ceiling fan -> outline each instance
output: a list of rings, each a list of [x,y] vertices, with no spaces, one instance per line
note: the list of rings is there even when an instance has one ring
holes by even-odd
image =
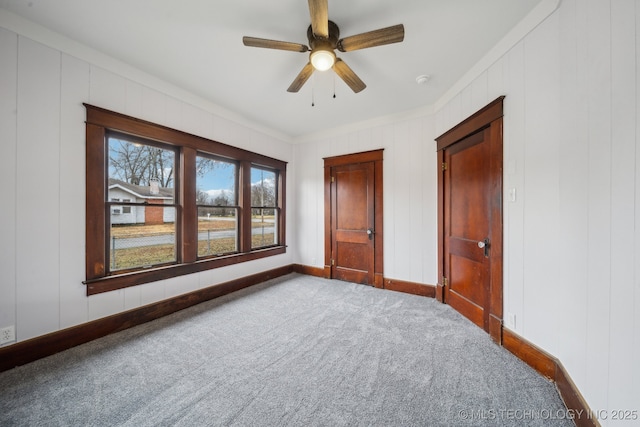
[[[401,24],[339,39],[340,34],[338,26],[328,19],[328,0],[308,0],[311,20],[311,24],[308,28],[307,35],[309,47],[303,44],[243,36],[243,44],[247,46],[301,52],[310,51],[310,59],[288,88],[288,92],[298,92],[315,70],[324,71],[332,68],[341,79],[356,93],[365,89],[366,85],[351,69],[346,63],[336,56],[334,50],[337,49],[342,52],[346,52],[388,44],[402,42],[404,38],[404,26]]]

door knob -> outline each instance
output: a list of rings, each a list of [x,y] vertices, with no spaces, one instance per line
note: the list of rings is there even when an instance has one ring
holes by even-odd
[[[367,228],[367,232],[366,230],[369,240],[372,240],[373,238],[374,232],[373,230],[369,228],[368,230]]]
[[[488,252],[490,244],[490,242],[489,238],[486,238],[482,241],[478,241],[477,244],[479,248],[484,249],[484,256],[487,257],[489,256],[489,252]]]

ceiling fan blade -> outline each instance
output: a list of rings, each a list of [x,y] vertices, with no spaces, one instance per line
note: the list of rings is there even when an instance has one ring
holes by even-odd
[[[316,37],[325,38],[329,38],[328,17],[328,0],[308,0],[311,20],[311,25],[313,33]]]
[[[337,45],[337,49],[343,52],[347,52],[367,48],[388,44],[400,42],[404,41],[404,27],[402,23],[397,25],[372,31],[344,38],[338,41]]]
[[[306,52],[309,50],[307,46],[302,44],[258,38],[245,36],[243,39],[243,43],[245,46],[274,49],[291,51],[300,52]]]
[[[301,71],[296,77],[290,86],[287,90],[289,92],[298,92],[312,74],[314,70],[314,68],[310,62],[305,65],[305,66]]]
[[[346,63],[339,58],[337,58],[335,63],[333,69],[340,78],[356,93],[361,91],[366,88],[366,84],[360,79]]]

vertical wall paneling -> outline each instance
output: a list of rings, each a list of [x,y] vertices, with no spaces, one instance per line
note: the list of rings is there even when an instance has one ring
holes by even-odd
[[[16,325],[16,256],[15,252],[16,236],[16,175],[17,139],[17,104],[18,38],[15,34],[0,28],[0,93],[0,138],[2,149],[2,156],[0,156],[0,180],[3,184],[3,202],[0,206],[0,259],[0,269],[2,276],[0,283],[0,327]]]
[[[472,82],[471,87],[471,106],[472,112],[468,115],[470,115],[477,111],[486,105],[492,100],[488,99],[488,73],[489,72],[485,71]]]
[[[140,118],[156,123],[166,123],[166,112],[167,96],[157,91],[144,86],[142,89],[141,98],[142,105]]]
[[[324,179],[324,158],[333,156],[337,153],[336,144],[336,138],[331,138],[325,141],[319,141],[314,147],[318,157],[313,168],[317,171],[315,175],[316,183],[314,194],[309,196],[316,198],[317,210],[315,216],[317,223],[308,225],[313,226],[309,231],[317,233],[318,263],[324,266],[325,252],[325,235],[326,231],[324,222],[324,196],[325,192]],[[298,229],[298,235],[301,239],[305,233]]]
[[[410,203],[409,216],[409,226],[411,235],[416,236],[409,241],[409,252],[410,262],[409,279],[410,281],[422,283],[424,256],[423,254],[426,240],[423,236],[429,229],[422,224],[422,213],[424,209],[424,204],[422,199],[424,183],[424,165],[425,159],[423,152],[425,145],[421,140],[421,127],[420,122],[414,119],[408,123],[408,140],[410,144],[408,148],[409,159],[408,166],[410,172],[411,180],[409,190],[409,199]]]
[[[360,132],[354,132],[350,133],[347,137],[347,142],[348,152],[352,153],[356,153],[362,151],[361,146],[361,142],[359,136]]]
[[[503,81],[505,65],[506,61],[502,60],[499,60],[491,66],[487,72],[487,84],[486,99],[482,101],[482,106],[486,105],[493,100],[505,94],[504,85],[504,79]]]
[[[404,157],[396,155],[398,144],[394,141],[393,134],[393,126],[387,125],[378,130],[384,143],[383,178],[383,186],[384,242],[384,277],[399,278],[398,274],[399,272],[396,266],[396,244],[395,240],[396,230],[395,228],[397,224],[395,207],[397,202],[395,191],[397,180],[395,174],[398,164]]]
[[[581,383],[585,377],[585,352],[587,314],[586,310],[587,256],[588,239],[585,231],[588,227],[587,207],[588,203],[588,192],[584,184],[588,179],[588,156],[586,126],[587,122],[586,103],[583,99],[586,70],[582,46],[584,45],[581,23],[576,16],[576,0],[568,0],[560,12],[563,36],[560,41],[560,83],[559,101],[562,123],[559,129],[559,156],[560,160],[559,179],[560,183],[559,242],[559,253],[563,255],[556,290],[557,299],[565,302],[563,309],[566,314],[558,327],[562,332],[562,338],[558,343],[558,349],[556,355],[570,372],[574,382]]]
[[[632,332],[633,348],[633,360],[640,360],[640,227],[637,225],[640,224],[640,174],[636,173],[635,180],[635,204],[634,209],[636,225],[634,235],[635,248],[634,246],[635,257],[634,261],[635,269],[633,281],[634,283],[634,304],[635,314],[633,320]],[[636,90],[636,113],[640,108],[640,64],[637,59],[640,58],[640,5],[636,2],[635,18],[636,20],[636,74],[635,78]],[[640,363],[636,363],[633,368],[632,374],[634,387],[631,397],[634,402],[640,402]],[[635,168],[637,171],[640,166],[640,120],[636,120],[636,157]]]
[[[213,139],[219,141],[223,141],[227,144],[236,146],[243,148],[242,143],[244,139],[239,125],[221,117],[217,117],[214,121],[214,134]]]
[[[139,305],[142,306],[146,305],[163,300],[165,297],[164,290],[164,286],[157,286],[157,283],[149,283],[137,287],[140,288],[140,296]]]
[[[557,308],[563,304],[540,290],[542,282],[553,287],[558,286],[558,279],[560,258],[557,245],[550,244],[558,234],[558,219],[559,197],[558,191],[559,161],[558,153],[560,142],[557,134],[558,124],[560,120],[557,99],[559,91],[559,50],[557,42],[559,31],[559,19],[557,14],[550,17],[537,28],[540,30],[530,35],[525,42],[525,111],[537,113],[526,115],[525,160],[524,182],[526,194],[524,232],[525,249],[524,256],[525,277],[524,288],[524,317],[535,319],[535,323],[525,325],[528,336],[538,345],[554,354],[558,337],[548,333],[560,320]]]
[[[181,130],[199,136],[204,136],[206,132],[207,119],[208,115],[200,109],[194,106],[188,104],[184,104],[182,110],[182,121]]]
[[[515,190],[515,201],[510,200],[504,205],[505,213],[504,218],[506,231],[503,250],[504,254],[505,276],[504,291],[505,317],[508,327],[522,334],[526,320],[524,316],[524,295],[523,291],[524,275],[524,207],[527,196],[525,189],[524,173],[525,167],[524,155],[525,128],[524,51],[524,43],[521,42],[510,51],[505,59],[508,71],[508,76],[505,80],[506,89],[504,130],[505,168],[505,188],[507,192]],[[510,315],[514,316],[515,323],[511,323]]]
[[[305,265],[322,266],[324,255],[323,203],[324,195],[322,158],[382,148],[384,152],[383,170],[384,216],[384,277],[431,284],[437,283],[437,210],[435,205],[437,185],[436,151],[433,140],[435,129],[435,116],[425,116],[343,133],[294,146],[296,172],[295,177],[296,223],[299,247],[294,260]]]
[[[635,202],[633,198],[635,182],[636,130],[635,120],[638,116],[636,105],[637,88],[636,84],[635,7],[637,0],[616,0],[611,2],[611,122],[611,208],[611,290],[610,294],[611,318],[609,329],[610,342],[609,347],[609,401],[620,407],[631,408],[637,403],[627,391],[631,389],[633,384],[633,378],[630,374],[638,360],[633,360],[633,341],[627,332],[627,326],[634,315],[634,272],[634,236],[633,232],[635,216],[634,212]]]
[[[401,271],[408,281],[410,279],[406,276],[410,271],[410,266],[411,258],[409,253],[411,246],[412,236],[417,235],[411,231],[411,185],[412,177],[410,167],[411,164],[409,159],[411,142],[409,139],[409,124],[405,121],[394,124],[394,135],[395,149],[399,150],[395,158],[395,186],[393,191],[396,201],[394,217],[395,229],[393,237],[395,241],[396,248],[402,248],[403,256],[396,256],[395,264],[396,274]]]
[[[0,158],[0,179],[3,183],[4,203],[0,209],[0,268],[3,278],[0,282],[0,327],[15,325],[18,342],[166,298],[166,285],[162,282],[86,297],[84,286],[84,202],[85,102],[179,129],[184,128],[211,138],[218,123],[220,141],[231,145],[259,147],[261,153],[290,162],[293,152],[290,144],[192,106],[184,107],[185,101],[150,88],[144,81],[134,81],[90,63],[44,46],[14,32],[0,28],[0,135],[4,154]],[[295,247],[296,231],[288,227],[289,249],[287,254],[205,273],[186,276],[172,283],[171,293],[184,292],[292,263],[291,254]],[[288,192],[296,187],[290,184]]]
[[[123,289],[123,310],[128,310],[142,306],[141,305],[142,298],[141,295],[141,286],[135,286]],[[164,289],[163,282],[155,282],[152,284],[159,288]]]
[[[118,112],[124,113],[127,108],[127,79],[112,73],[100,67],[91,64],[91,71],[90,98],[89,102],[93,105],[103,108],[109,109]]]
[[[102,293],[88,297],[88,309],[89,321],[94,320],[124,311],[125,307],[125,293],[123,289],[114,291]]]
[[[438,168],[436,147],[432,135],[436,135],[435,130],[435,120],[428,120],[424,118],[420,118],[421,128],[421,135],[420,142],[423,146],[422,169],[423,167],[422,186],[422,219],[420,227],[422,228],[421,240],[424,246],[423,259],[420,261],[423,268],[421,283],[434,285],[438,283],[438,274],[437,255],[438,251],[437,234],[437,202],[437,178]]]
[[[442,134],[456,125],[471,114],[474,112],[469,110],[469,114],[465,115],[465,110],[462,105],[466,105],[463,101],[465,97],[465,92],[463,91],[454,98],[449,102],[447,107],[445,124],[444,128],[439,131],[438,135]]]
[[[634,248],[635,256],[634,263],[635,267],[634,278],[634,309],[635,313],[633,323],[629,326],[633,332],[631,334],[634,345],[633,350],[633,360],[640,360],[640,225],[640,184],[640,173],[635,173],[635,204],[634,209],[635,217]],[[640,402],[640,363],[635,363],[631,375],[633,379],[634,388],[630,397],[636,402]],[[636,28],[635,59],[640,58],[640,7],[636,1],[635,18],[635,24]],[[636,146],[635,161],[635,168],[637,171],[640,166],[640,120],[635,119],[636,126],[635,139]],[[636,95],[636,113],[640,107],[640,63],[636,62],[636,73],[635,77]]]
[[[498,87],[496,71],[502,62],[502,77],[505,100],[505,307],[507,326],[559,358],[593,409],[636,409],[640,396],[640,308],[638,205],[640,192],[638,136],[640,132],[639,105],[640,12],[638,2],[633,0],[564,0],[561,7],[488,69],[488,94]],[[484,75],[477,79],[437,112],[436,124],[440,132],[449,127],[456,116],[456,107],[465,114],[475,98],[474,88],[484,85]],[[509,324],[509,314],[515,315],[515,324]],[[515,189],[515,201],[508,196]],[[604,426],[612,420],[601,420]]]
[[[142,117],[142,110],[143,88],[138,84],[130,80],[125,80],[125,109],[122,113],[135,117]]]
[[[460,103],[460,109],[455,116],[450,117],[453,121],[447,129],[451,128],[460,122],[474,113],[478,109],[474,109],[473,101],[473,97],[472,84],[466,86],[459,95]]]
[[[311,261],[313,266],[322,267],[324,263],[324,216],[323,198],[317,198],[313,196],[316,194],[324,195],[324,180],[322,158],[330,156],[327,154],[319,154],[319,148],[315,145],[310,145],[305,147],[303,163],[298,163],[298,172],[304,173],[304,180],[302,181],[296,179],[298,199],[302,197],[305,199],[303,206],[305,207],[304,214],[298,217],[297,230],[306,229],[310,229],[314,231],[310,235],[309,248],[305,250],[307,258]],[[297,232],[298,244],[301,249],[306,246],[306,234]]]
[[[188,276],[172,284],[170,292],[211,285],[273,267],[295,261],[320,266],[323,259],[322,158],[384,145],[385,276],[405,280],[429,281],[429,253],[422,247],[422,266],[409,251],[418,250],[420,240],[436,241],[435,222],[416,233],[416,223],[429,222],[426,210],[438,170],[419,169],[413,155],[431,162],[431,143],[420,152],[421,131],[428,141],[455,125],[496,95],[505,95],[505,192],[516,189],[516,201],[505,200],[505,314],[515,314],[515,324],[507,326],[561,359],[592,409],[634,409],[640,399],[640,236],[640,186],[638,137],[640,130],[639,112],[640,7],[636,0],[563,0],[558,10],[432,116],[421,118],[423,130],[409,120],[318,140],[293,148],[213,114],[204,113],[193,123],[183,115],[195,110],[182,100],[149,89],[144,85],[64,55],[0,28],[0,137],[4,143],[0,171],[10,209],[0,208],[0,232],[9,248],[0,247],[1,292],[8,297],[0,299],[0,326],[15,320],[20,341],[64,326],[101,317],[166,297],[165,283],[140,286],[135,294],[115,291],[79,300],[76,278],[80,269],[73,259],[84,243],[73,223],[83,182],[76,180],[80,128],[74,122],[87,95],[82,82],[89,66],[89,102],[118,112],[139,111],[140,117],[171,127],[212,134],[213,139],[277,157],[286,152],[294,160],[289,214],[295,217],[295,233],[288,233],[290,247],[286,255]]]
[[[60,238],[60,327],[64,328],[86,322],[88,315],[88,309],[85,286],[83,283],[85,271],[83,264],[85,253],[85,130],[85,109],[81,102],[89,99],[90,68],[87,63],[62,53],[61,75],[60,108],[60,222],[59,230]]]
[[[166,107],[165,122],[166,126],[176,129],[182,130],[182,114],[183,102],[175,98],[171,97],[166,97]],[[219,141],[223,141],[223,139],[219,139]]]
[[[589,59],[587,81],[590,94],[587,101],[588,115],[588,148],[589,152],[588,207],[588,257],[587,308],[589,315],[587,322],[587,370],[590,374],[586,380],[586,396],[592,406],[598,408],[607,408],[608,396],[608,358],[610,309],[611,259],[611,56],[611,34],[610,1],[589,0],[583,3],[587,10],[587,19],[588,31],[586,35],[588,58]]]
[[[16,259],[17,263],[17,337],[22,340],[59,329],[59,270],[60,266],[59,207],[60,200],[59,177],[60,139],[60,81],[61,57],[60,53],[23,37],[18,38],[18,64],[17,181]]]
[[[186,288],[188,287],[185,282],[185,277],[188,281],[192,279],[187,276],[180,276],[162,281],[162,285],[165,290],[165,297],[168,298],[174,297],[186,292]]]

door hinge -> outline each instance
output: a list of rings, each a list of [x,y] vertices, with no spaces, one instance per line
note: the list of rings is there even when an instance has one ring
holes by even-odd
[[[446,162],[442,162],[441,166],[442,170],[442,171],[446,171],[448,166]]]
[[[331,176],[331,183],[334,183],[335,181],[335,180],[334,176]]]
[[[334,266],[335,264],[334,259],[331,259],[331,266]]]
[[[448,281],[447,277],[443,276],[442,279],[442,283],[443,287],[447,287],[448,285]]]

